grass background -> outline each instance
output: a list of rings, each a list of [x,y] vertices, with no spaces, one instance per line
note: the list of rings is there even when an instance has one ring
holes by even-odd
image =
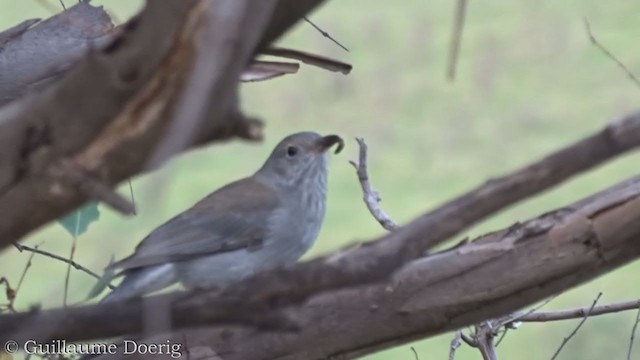
[[[281,137],[300,130],[337,133],[349,140],[345,152],[332,158],[329,183],[328,213],[319,240],[307,257],[317,256],[353,242],[370,239],[384,233],[364,208],[355,174],[348,161],[358,155],[353,136],[364,136],[370,147],[370,173],[383,198],[382,207],[401,224],[489,178],[510,171],[601,128],[607,122],[637,109],[640,91],[615,64],[589,43],[582,19],[587,17],[597,38],[632,70],[640,74],[640,53],[636,50],[640,29],[640,3],[633,1],[519,1],[497,0],[469,4],[456,82],[444,80],[454,8],[453,1],[406,1],[352,0],[329,2],[310,17],[352,50],[347,54],[303,22],[281,41],[284,45],[344,59],[355,66],[349,77],[304,66],[298,75],[243,86],[243,107],[247,113],[261,116],[267,124],[264,144],[232,143],[210,147],[178,157],[158,171],[133,180],[139,216],[126,219],[101,206],[101,219],[79,238],[76,260],[100,273],[112,254],[121,259],[151,230],[219,186],[255,171]],[[639,155],[628,155],[506,211],[468,232],[471,237],[525,219],[578,199],[637,173]],[[589,319],[560,355],[560,359],[625,359],[635,313],[628,312]],[[566,321],[547,324],[526,324],[508,335],[498,349],[500,359],[547,360],[578,321]],[[549,304],[545,310],[588,305],[602,291],[601,303],[640,298],[638,282],[639,263],[633,263],[566,293]],[[61,305],[66,265],[36,256],[15,304],[23,310],[34,304]],[[446,334],[365,357],[371,359],[413,359],[412,345],[421,359],[446,359],[452,334]],[[51,16],[51,11],[35,0],[0,0],[0,29],[28,18]],[[58,254],[68,254],[72,240],[59,224],[51,224],[24,241]],[[29,256],[10,248],[0,255],[0,274],[16,284]],[[125,19],[141,5],[140,0],[97,0],[119,19]],[[75,270],[71,276],[71,302],[82,301],[95,280]],[[463,346],[455,357],[460,360],[481,358],[476,350]],[[640,359],[640,344],[636,344],[632,358]],[[59,8],[56,0],[48,3]]]

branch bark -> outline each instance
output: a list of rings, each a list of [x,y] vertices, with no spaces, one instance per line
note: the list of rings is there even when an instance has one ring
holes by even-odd
[[[319,294],[302,306],[289,308],[286,314],[298,324],[300,331],[292,333],[261,331],[231,327],[222,329],[180,330],[186,327],[217,324],[239,324],[259,311],[266,314],[278,304],[252,309],[224,301],[192,301],[193,292],[187,296],[163,295],[152,297],[144,302],[182,299],[170,305],[174,330],[186,336],[190,347],[207,347],[225,355],[225,359],[281,359],[320,358],[339,355],[350,358],[418,338],[455,329],[513,311],[588,280],[640,256],[640,177],[636,177],[589,198],[534,219],[482,237],[468,244],[414,261],[397,273],[387,282]],[[42,339],[87,340],[140,332],[142,324],[142,300],[123,304],[101,304],[70,309],[1,316],[0,340],[34,338],[34,332],[20,332],[31,324],[54,324],[47,334],[37,334]]]
[[[143,13],[121,28],[121,33],[104,48],[94,48],[56,83],[43,91],[12,102],[0,110],[0,212],[7,215],[0,218],[0,250],[28,233],[80,205],[92,195],[59,179],[65,174],[63,163],[70,163],[93,181],[112,187],[121,181],[149,169],[150,158],[155,166],[186,147],[238,137],[253,140],[261,139],[261,124],[240,114],[235,100],[237,83],[242,71],[259,49],[269,45],[322,0],[266,0],[259,3],[226,1],[162,0],[149,0]],[[199,110],[194,119],[178,119],[177,107],[184,101],[183,92],[194,85],[188,77],[204,79],[200,86],[206,90],[196,106]],[[175,129],[188,120],[193,126],[177,143],[156,154],[161,139],[175,135]],[[225,7],[233,11],[222,21],[212,21]],[[206,69],[196,63],[212,65]]]

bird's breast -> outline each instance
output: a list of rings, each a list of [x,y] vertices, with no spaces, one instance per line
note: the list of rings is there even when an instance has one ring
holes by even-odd
[[[282,256],[284,263],[294,263],[311,248],[315,241],[320,231],[323,221],[325,213],[326,193],[326,186],[322,183],[320,184],[310,184],[306,187],[298,194],[289,194],[288,198],[291,200],[279,212],[275,213],[271,222],[272,235],[270,241],[266,241],[268,247],[270,242],[274,249],[279,252],[278,256]]]

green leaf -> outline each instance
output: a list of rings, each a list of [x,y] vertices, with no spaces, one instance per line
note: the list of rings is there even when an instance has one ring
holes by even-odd
[[[91,202],[60,219],[58,221],[73,237],[77,237],[86,232],[89,225],[99,219],[100,213],[98,209],[98,202]]]
[[[90,291],[85,301],[90,300],[97,296],[101,293],[109,286],[111,282],[115,277],[115,269],[107,269],[104,273],[101,278],[97,280],[96,284],[94,286]],[[115,259],[113,255],[109,264],[109,265],[113,264]]]

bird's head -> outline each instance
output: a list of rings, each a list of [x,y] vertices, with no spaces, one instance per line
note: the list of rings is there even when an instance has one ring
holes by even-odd
[[[339,153],[344,148],[344,141],[338,135],[332,135],[322,136],[314,132],[300,132],[286,137],[277,145],[258,173],[262,176],[268,178],[270,182],[288,187],[295,186],[301,183],[306,179],[310,179],[319,177],[326,178],[327,158],[327,152],[333,145],[338,144],[335,153]]]

